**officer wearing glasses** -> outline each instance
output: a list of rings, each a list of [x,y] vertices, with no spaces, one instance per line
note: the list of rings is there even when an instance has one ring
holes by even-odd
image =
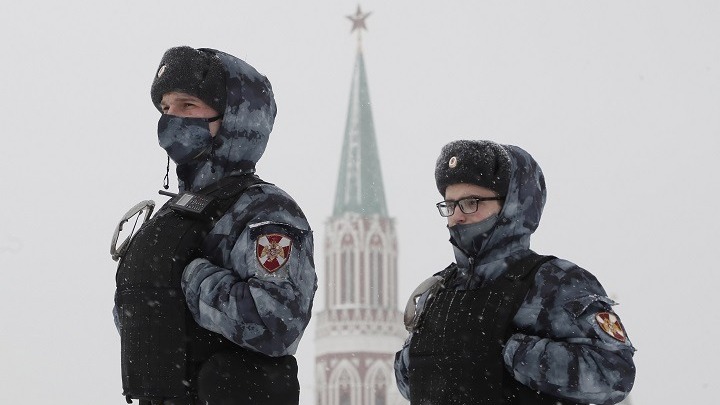
[[[544,177],[536,161],[522,148],[486,141],[454,141],[444,146],[436,163],[435,178],[438,189],[444,200],[436,204],[441,216],[446,217],[456,261],[424,282],[412,293],[406,309],[405,323],[410,335],[394,360],[398,389],[413,404],[612,404],[622,401],[631,390],[635,375],[633,359],[634,349],[606,291],[592,274],[571,262],[551,256],[538,255],[530,249],[530,237],[538,225],[546,197]]]

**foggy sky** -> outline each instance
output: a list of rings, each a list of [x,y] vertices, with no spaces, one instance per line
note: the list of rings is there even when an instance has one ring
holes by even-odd
[[[632,394],[633,404],[710,403],[718,386],[714,365],[720,360],[720,330],[714,297],[720,277],[715,269],[720,220],[717,215],[720,89],[720,3],[713,1],[448,1],[362,1],[363,11],[372,11],[362,40],[389,213],[395,219],[399,244],[399,295],[402,305],[414,286],[452,261],[447,231],[433,204],[441,199],[433,182],[434,163],[442,145],[454,139],[490,139],[523,147],[537,159],[546,176],[549,201],[532,245],[537,252],[566,258],[593,272],[620,306],[616,308],[636,349],[637,381]],[[288,191],[304,210],[314,231],[319,278],[322,286],[324,223],[331,216],[356,47],[346,15],[353,14],[358,3],[344,0],[288,1],[42,1],[13,2],[0,12],[3,53],[0,71],[3,152],[0,167],[3,189],[0,217],[0,391],[2,403],[122,404],[118,336],[112,321],[115,264],[108,253],[111,234],[122,213],[142,199],[166,200],[157,194],[164,176],[165,156],[155,137],[158,113],[150,102],[149,87],[163,51],[177,45],[217,48],[245,59],[271,80],[279,110],[267,150],[257,169],[261,177]],[[303,404],[312,401],[314,326],[312,322],[298,352]],[[315,310],[321,310],[324,296],[319,290]]]

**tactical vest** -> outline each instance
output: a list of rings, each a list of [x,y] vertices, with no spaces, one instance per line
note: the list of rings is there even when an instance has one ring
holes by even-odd
[[[240,194],[249,187],[263,182],[256,175],[246,174],[226,178],[195,193],[185,193],[172,198],[149,220],[135,234],[119,264],[116,276],[116,296],[115,301],[120,322],[122,386],[128,404],[133,398],[160,404],[167,399],[195,396],[197,374],[201,365],[216,352],[240,352],[245,350],[217,333],[211,332],[197,325],[186,306],[184,294],[181,289],[181,279],[184,268],[191,260],[203,256],[201,248],[204,239],[215,223],[237,200]]]
[[[512,321],[533,283],[536,272],[543,263],[555,257],[541,256],[534,253],[510,265],[506,273],[482,288],[462,291],[442,289],[427,303],[418,327],[415,331],[410,346],[409,379],[411,405],[545,405],[570,404],[531,389],[520,383],[506,370],[502,356],[503,345],[515,331]],[[451,277],[458,267],[454,266],[444,270],[443,276]]]

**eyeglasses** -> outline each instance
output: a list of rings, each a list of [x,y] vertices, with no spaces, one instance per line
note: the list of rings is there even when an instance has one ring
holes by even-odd
[[[452,200],[448,200],[442,201],[436,204],[439,212],[442,217],[448,217],[453,215],[456,206],[459,206],[461,211],[465,214],[471,214],[476,212],[479,206],[479,202],[484,201],[504,200],[505,196],[495,196],[491,197],[468,197],[456,201]]]

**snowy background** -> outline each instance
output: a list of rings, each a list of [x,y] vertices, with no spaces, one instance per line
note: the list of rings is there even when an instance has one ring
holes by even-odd
[[[521,146],[532,153],[546,173],[549,197],[543,221],[532,242],[537,251],[570,259],[594,273],[620,305],[617,309],[636,347],[637,378],[632,404],[710,403],[717,398],[720,324],[717,313],[719,218],[717,210],[720,136],[720,2],[695,0],[446,1],[364,0],[362,9],[372,12],[364,38],[365,57],[389,211],[396,220],[400,249],[400,301],[422,280],[452,260],[444,223],[433,206],[440,198],[433,183],[433,166],[441,146],[452,139],[489,139]],[[277,97],[278,115],[268,149],[259,166],[260,176],[286,189],[301,204],[316,232],[316,257],[321,258],[325,219],[331,214],[356,46],[346,15],[353,14],[358,3],[346,0],[288,1],[29,1],[6,3],[0,11],[0,112],[2,131],[0,238],[0,403],[122,404],[118,338],[112,320],[115,263],[109,257],[109,241],[117,220],[131,206],[142,199],[166,200],[159,195],[166,159],[156,140],[157,112],[150,102],[149,87],[163,51],[177,45],[218,48],[247,60],[270,79]],[[312,403],[314,322],[298,351],[303,405]],[[317,294],[316,309],[322,308],[323,292]]]

